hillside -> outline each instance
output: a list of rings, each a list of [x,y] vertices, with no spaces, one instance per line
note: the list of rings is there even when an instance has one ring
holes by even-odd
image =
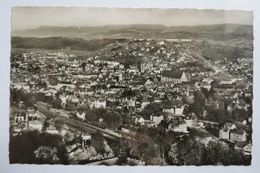
[[[113,25],[97,26],[89,27],[91,26],[81,27],[71,26],[69,27],[43,26],[33,29],[21,31],[13,31],[11,36],[26,37],[69,37],[89,39],[100,38],[151,38],[155,39],[168,38],[199,38],[222,39],[231,39],[241,37],[251,39],[253,38],[253,26],[249,25],[227,24],[210,25],[188,26],[175,26],[153,25],[136,24],[134,25]]]
[[[123,39],[119,39],[115,40],[111,39],[105,39],[85,40],[77,38],[73,38],[55,37],[47,37],[43,38],[29,37],[12,37],[11,42],[12,49],[13,48],[23,48],[28,49],[32,48],[47,49],[60,49],[79,50],[83,50],[94,51],[104,47],[109,44],[114,43],[115,41],[119,42],[124,40]]]

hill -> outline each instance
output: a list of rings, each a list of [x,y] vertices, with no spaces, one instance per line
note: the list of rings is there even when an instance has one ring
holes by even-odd
[[[37,37],[12,37],[11,42],[12,49],[13,48],[22,48],[29,49],[33,48],[40,49],[59,49],[80,50],[85,50],[92,51],[100,49],[104,47],[109,44],[116,42],[124,41],[124,39],[116,39],[118,40],[112,39],[101,39],[87,40],[76,38],[55,37],[35,38]]]
[[[155,25],[137,24],[132,25],[116,25],[94,26],[87,26],[83,27],[71,26],[67,27],[55,26],[41,26],[37,28],[28,30],[18,31],[13,31],[11,36],[26,37],[69,37],[89,39],[104,38],[151,38],[155,39],[168,38],[199,38],[222,39],[231,39],[241,37],[251,39],[253,38],[253,26],[249,25],[229,24],[208,25],[190,26],[173,26]]]

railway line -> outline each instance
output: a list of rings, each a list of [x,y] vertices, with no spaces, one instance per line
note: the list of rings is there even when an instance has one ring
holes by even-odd
[[[52,118],[56,118],[63,121],[64,123],[70,127],[71,127],[80,131],[90,133],[90,134],[98,132],[98,131],[102,133],[104,136],[105,137],[116,140],[119,140],[122,136],[118,134],[114,133],[111,132],[106,130],[92,125],[81,121],[70,118],[66,116],[63,116],[57,113],[53,112],[47,107],[37,103],[33,105],[37,108],[37,110],[43,114],[47,117]]]

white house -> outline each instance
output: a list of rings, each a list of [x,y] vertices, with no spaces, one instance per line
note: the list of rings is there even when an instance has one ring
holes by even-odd
[[[50,126],[46,128],[46,132],[52,134],[58,134],[58,131],[56,127],[51,125],[52,126]]]
[[[102,99],[97,99],[99,100],[95,100],[94,107],[97,108],[106,108],[106,100]]]
[[[160,122],[164,119],[163,115],[157,116],[151,115],[150,118],[150,120],[154,122],[156,125],[160,124]]]
[[[220,128],[219,134],[219,138],[229,140],[230,138],[230,130],[232,130],[236,128],[236,126],[234,124],[230,123],[225,123],[223,128],[221,130]]]
[[[80,119],[84,121],[86,118],[85,112],[79,111],[77,111],[76,116]]]
[[[34,121],[29,121],[28,123],[28,127],[31,129],[41,131],[43,127],[43,126],[42,122],[37,120],[32,120]]]
[[[145,121],[143,117],[139,117],[138,119],[137,117],[135,121],[137,124],[144,125]]]

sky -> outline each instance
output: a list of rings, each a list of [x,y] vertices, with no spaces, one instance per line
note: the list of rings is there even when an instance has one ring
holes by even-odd
[[[248,11],[240,11],[234,10],[230,11],[226,10],[207,10],[185,9],[163,9],[141,8],[137,9],[131,8],[117,8],[73,7],[12,7],[12,30],[23,30],[36,28],[40,26],[91,26],[114,25],[141,24],[161,24],[167,26],[197,25],[205,25],[226,23],[230,23],[252,25],[253,23],[253,13]]]

